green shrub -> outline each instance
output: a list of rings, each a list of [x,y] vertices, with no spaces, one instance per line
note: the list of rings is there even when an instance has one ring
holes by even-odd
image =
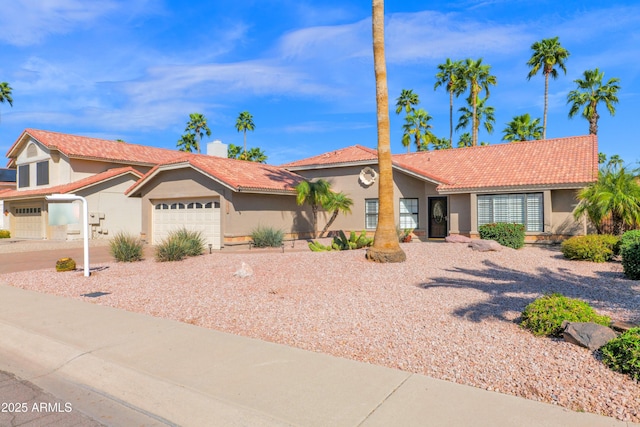
[[[168,237],[161,242],[155,249],[155,257],[156,261],[162,262],[171,261],[180,261],[186,257],[186,249],[182,242],[176,239]]]
[[[0,229],[0,238],[10,238],[10,231],[8,230]]]
[[[640,243],[640,230],[630,230],[626,232],[620,237],[619,247],[620,251],[622,247],[629,244],[637,242]]]
[[[128,262],[141,261],[143,254],[143,244],[140,239],[131,235],[124,233],[117,233],[110,242],[110,252],[117,262]]]
[[[504,246],[518,249],[524,246],[525,228],[523,224],[507,223],[493,223],[489,224],[485,224],[480,226],[478,230],[481,239],[494,240]]]
[[[362,249],[360,248],[371,246],[373,242],[373,238],[367,237],[365,229],[358,235],[353,231],[350,232],[349,238],[347,238],[343,231],[340,231],[338,236],[334,237],[330,245],[326,246],[316,241],[309,242],[309,247],[312,251],[316,252],[336,250],[341,250]]]
[[[576,260],[585,260],[595,262],[605,262],[611,260],[614,254],[619,241],[617,236],[603,234],[605,235],[596,235],[574,236],[562,242],[561,249],[564,256],[569,259]]]
[[[169,233],[168,237],[163,240],[155,249],[155,259],[160,262],[171,261],[178,261],[190,256],[197,256],[203,253],[205,243],[200,231],[191,231],[183,228]]]
[[[270,227],[265,227],[259,226],[251,232],[251,236],[253,243],[256,247],[281,247],[284,239],[284,232],[281,230],[274,229]]]
[[[186,256],[197,256],[201,255],[204,251],[205,246],[205,242],[200,231],[194,231],[188,230],[184,227],[170,233],[170,238],[173,238],[179,241],[184,247]]]
[[[640,381],[640,328],[636,327],[628,330],[616,338],[610,341],[600,349],[603,355],[602,362],[615,371],[630,375],[636,381]]]
[[[640,280],[640,242],[630,242],[632,243],[627,243],[622,246],[621,245],[622,264],[624,275],[628,278],[634,280]]]
[[[59,272],[73,271],[76,267],[76,262],[71,258],[67,257],[59,259],[56,263],[56,271]]]
[[[560,336],[562,331],[561,325],[563,321],[578,322],[591,322],[608,326],[610,323],[610,317],[599,315],[586,302],[576,299],[568,298],[558,293],[554,293],[537,299],[528,305],[522,313],[522,317],[521,326],[532,331],[535,336]]]

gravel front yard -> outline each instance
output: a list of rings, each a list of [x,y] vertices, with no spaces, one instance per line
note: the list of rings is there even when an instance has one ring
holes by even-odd
[[[408,262],[400,264],[374,264],[365,260],[363,251],[316,253],[300,251],[285,252],[254,250],[249,253],[213,253],[175,263],[158,263],[152,260],[129,264],[106,263],[88,279],[81,272],[57,273],[53,269],[1,275],[0,281],[19,287],[172,319],[214,329],[431,376],[437,378],[555,404],[575,410],[602,414],[628,421],[640,422],[640,384],[605,367],[591,351],[555,339],[537,338],[517,325],[518,316],[527,304],[544,293],[557,292],[587,301],[600,313],[622,321],[640,321],[640,283],[624,279],[620,263],[597,264],[564,260],[557,248],[532,247],[479,254],[462,244],[431,243],[403,243]],[[233,276],[244,261],[252,267],[254,275],[244,278]],[[86,292],[108,292],[99,298],[82,297]]]

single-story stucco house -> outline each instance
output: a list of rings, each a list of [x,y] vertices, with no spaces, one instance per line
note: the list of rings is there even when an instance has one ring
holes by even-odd
[[[15,238],[48,239],[73,239],[81,237],[81,224],[61,223],[50,214],[53,202],[47,201],[45,196],[58,193],[84,196],[89,204],[90,238],[108,238],[118,232],[138,235],[152,244],[160,242],[170,230],[183,227],[201,231],[208,243],[216,249],[235,241],[248,240],[251,232],[260,226],[282,229],[288,237],[308,237],[312,231],[310,208],[296,205],[295,186],[306,179],[324,178],[330,182],[334,191],[344,191],[354,202],[351,215],[339,215],[332,229],[375,231],[377,219],[377,151],[357,145],[279,166],[261,164],[225,158],[224,144],[209,143],[210,152],[219,155],[197,154],[27,128],[8,151],[9,168],[18,170],[15,188],[0,190],[0,200],[4,202],[5,225]],[[397,155],[393,156],[397,224],[402,228],[411,228],[420,239],[441,238],[453,233],[476,236],[479,224],[497,221],[521,222],[527,227],[527,240],[555,240],[586,232],[586,224],[572,219],[576,191],[597,179],[598,169],[597,137],[593,136],[576,137]],[[319,227],[323,226],[330,214],[321,215]]]

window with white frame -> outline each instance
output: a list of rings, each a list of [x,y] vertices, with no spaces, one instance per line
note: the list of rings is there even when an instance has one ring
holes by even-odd
[[[400,229],[414,229],[418,228],[418,198],[401,198],[399,202],[400,202],[399,214],[399,225]]]
[[[543,232],[543,197],[542,193],[527,193],[525,194],[511,194],[477,195],[478,226],[491,223],[502,222],[523,224],[528,232]]]
[[[378,199],[365,199],[365,228],[370,229],[375,229],[377,226],[378,219],[379,203]]]

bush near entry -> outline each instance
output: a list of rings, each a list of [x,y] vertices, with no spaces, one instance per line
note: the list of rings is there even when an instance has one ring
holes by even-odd
[[[522,313],[522,317],[521,326],[532,331],[535,336],[560,336],[562,332],[562,321],[579,322],[592,322],[607,326],[612,322],[609,317],[597,314],[593,308],[586,302],[576,299],[572,299],[558,293],[554,293],[537,299],[528,305]]]
[[[595,262],[607,262],[615,255],[619,241],[618,237],[611,235],[604,234],[602,235],[594,235],[574,236],[562,242],[561,246],[561,250],[565,258],[576,260],[583,260]]]
[[[10,238],[10,231],[8,230],[0,229],[0,238]]]
[[[524,246],[525,228],[523,224],[509,223],[503,223],[499,222],[497,223],[485,224],[480,226],[478,230],[481,239],[489,240],[493,240],[504,246],[518,249]]]
[[[640,242],[633,242],[622,245],[620,250],[622,257],[622,264],[624,275],[628,278],[634,280],[640,280]]]

